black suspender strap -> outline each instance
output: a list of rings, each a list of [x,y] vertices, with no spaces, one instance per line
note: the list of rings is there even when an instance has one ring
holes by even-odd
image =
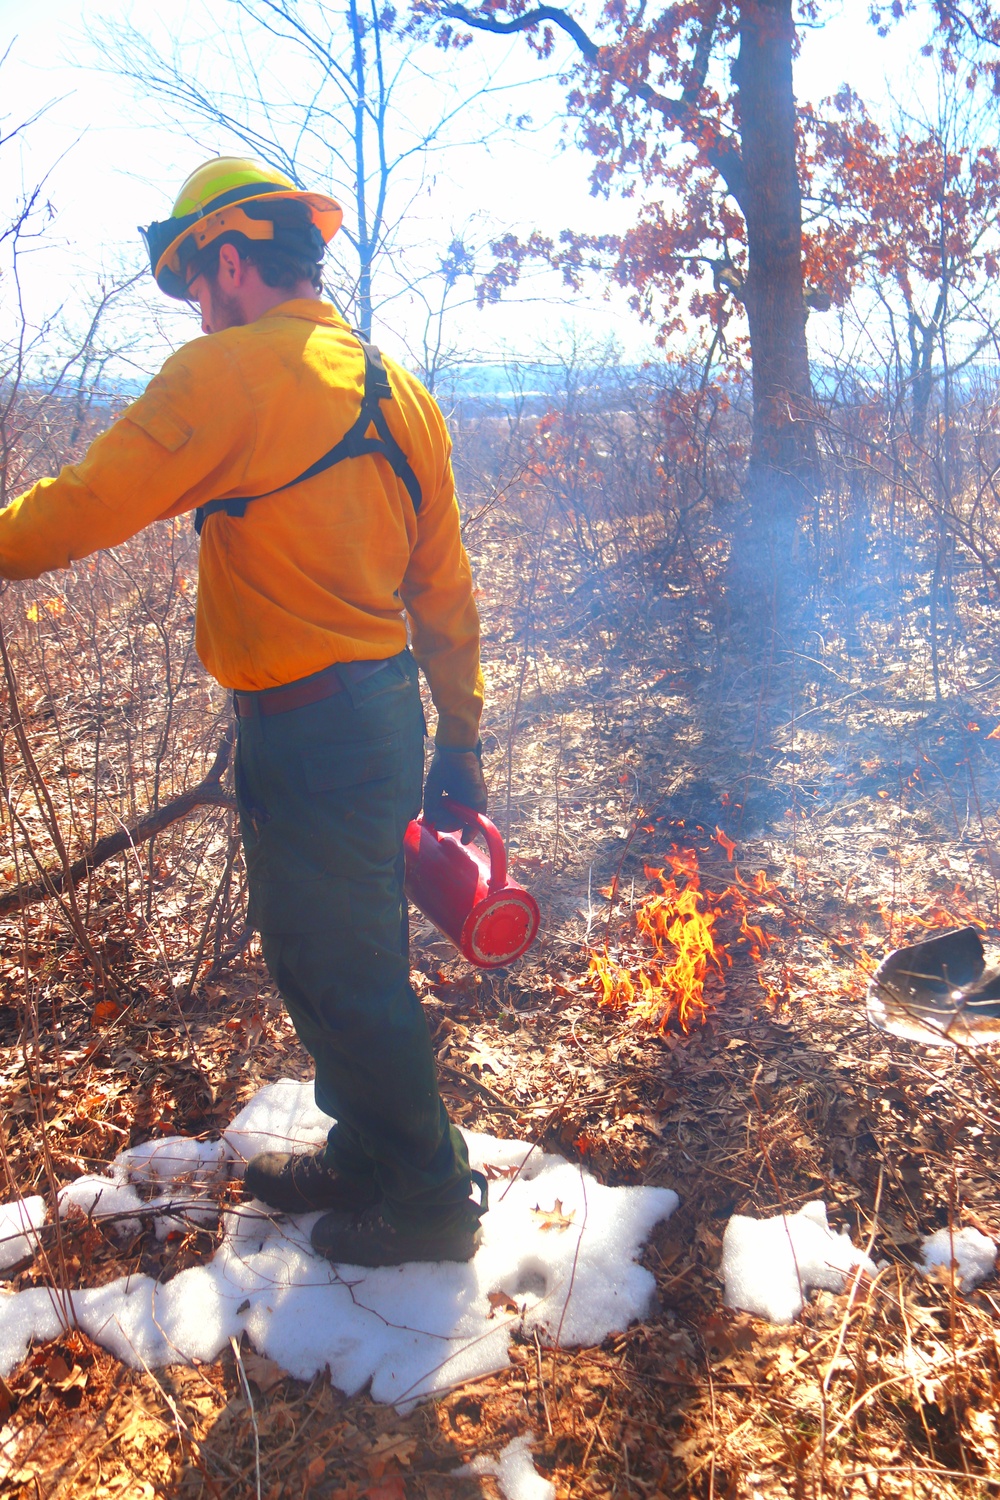
[[[416,512],[420,509],[422,494],[419,482],[405,454],[390,430],[381,403],[393,399],[393,393],[380,351],[355,332],[364,354],[365,364],[364,389],[359,416],[344,436],[324,455],[292,480],[261,495],[212,500],[195,510],[195,529],[200,534],[206,517],[222,511],[232,518],[241,518],[252,500],[277,494],[319,474],[347,459],[380,454],[385,458],[406,489]],[[367,436],[371,427],[375,429],[376,436]]]

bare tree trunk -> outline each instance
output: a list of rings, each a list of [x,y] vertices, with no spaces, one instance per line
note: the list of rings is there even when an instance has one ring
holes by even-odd
[[[743,0],[739,50],[732,74],[737,85],[745,188],[740,200],[747,228],[748,272],[743,293],[751,339],[753,383],[753,469],[809,482],[816,462],[815,434],[809,415],[811,388],[806,337],[806,310],[803,295],[801,202],[796,160],[795,108],[792,78],[794,34],[791,0]]]
[[[817,458],[803,293],[801,199],[797,168],[792,62],[795,33],[791,0],[742,0],[740,46],[732,75],[737,86],[743,179],[737,196],[746,222],[748,267],[743,293],[750,334],[753,386],[752,445],[742,520],[735,523],[729,597],[736,617],[741,618],[763,664],[771,661],[803,589],[796,564],[798,522],[815,484]]]
[[[366,341],[372,337],[372,270],[373,248],[369,231],[366,197],[367,179],[365,155],[366,99],[366,71],[364,51],[364,32],[356,0],[348,0],[348,19],[352,38],[354,69],[352,82],[355,88],[354,125],[355,168],[358,218],[357,235],[359,262],[358,302],[359,312],[359,329]]]
[[[921,337],[911,361],[912,431],[915,442],[920,446],[924,442],[933,389],[933,362],[935,329],[927,330],[921,325]]]

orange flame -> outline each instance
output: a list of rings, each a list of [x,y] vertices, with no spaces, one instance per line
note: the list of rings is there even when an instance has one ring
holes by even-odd
[[[718,824],[713,838],[723,849],[729,861],[733,861],[736,845],[735,841],[728,837]]]
[[[634,914],[638,935],[645,940],[644,951],[612,957],[607,951],[591,953],[589,968],[600,1004],[611,1009],[629,1009],[641,1020],[664,1032],[673,1017],[686,1035],[695,1023],[703,1023],[711,1005],[723,989],[725,970],[733,964],[726,947],[714,931],[720,918],[738,919],[738,935],[748,942],[752,959],[758,963],[774,939],[758,924],[748,920],[749,906],[763,900],[780,904],[779,887],[761,871],[747,884],[734,868],[734,883],[718,894],[701,888],[696,850],[675,848],[666,856],[666,869],[645,867],[646,876],[660,885],[641,902]]]
[[[960,884],[956,883],[948,897],[936,896],[920,910],[895,911],[884,903],[879,905],[879,913],[886,927],[890,944],[909,933],[916,937],[915,928],[930,931],[950,928],[962,924],[975,926],[985,932],[987,925],[978,909],[978,903],[969,897]]]

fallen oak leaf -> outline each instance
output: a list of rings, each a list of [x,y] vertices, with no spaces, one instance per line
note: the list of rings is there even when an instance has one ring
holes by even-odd
[[[48,1383],[58,1388],[61,1383],[69,1379],[70,1375],[70,1367],[62,1354],[54,1350],[49,1356],[45,1365],[45,1377]]]
[[[19,1382],[12,1388],[15,1396],[19,1402],[23,1401],[34,1395],[42,1386],[43,1382],[41,1374],[34,1372],[26,1374],[23,1378],[23,1383]]]
[[[516,1314],[519,1310],[518,1306],[512,1297],[503,1290],[488,1293],[488,1300],[490,1308],[489,1318],[492,1319],[497,1311],[502,1311]]]
[[[393,1476],[386,1476],[386,1471],[395,1460],[401,1467],[409,1467],[412,1458],[418,1446],[418,1439],[402,1434],[385,1433],[380,1436],[364,1458],[365,1466],[371,1479],[389,1485]]]
[[[248,1350],[242,1357],[244,1366],[248,1379],[254,1382],[262,1394],[267,1394],[275,1385],[288,1378],[288,1372],[277,1362],[252,1350]]]
[[[481,1043],[474,1050],[470,1052],[465,1060],[467,1066],[479,1067],[480,1073],[488,1069],[501,1078],[505,1072],[502,1055],[493,1048]]]
[[[406,1500],[406,1491],[404,1482],[400,1475],[393,1475],[364,1491],[361,1500]]]
[[[543,1210],[537,1205],[532,1209],[532,1213],[540,1220],[539,1228],[543,1231],[557,1230],[561,1232],[566,1230],[572,1223],[575,1217],[575,1210],[570,1211],[568,1215],[563,1212],[563,1207],[561,1199],[556,1199],[552,1210]]]
[[[521,1169],[515,1165],[497,1166],[486,1162],[483,1169],[488,1181],[514,1178]]]
[[[408,1466],[418,1446],[418,1438],[403,1434],[382,1433],[376,1440],[370,1452],[370,1456],[377,1455],[381,1459],[396,1458],[403,1466]]]
[[[45,1369],[45,1379],[47,1384],[56,1391],[63,1393],[75,1388],[83,1389],[87,1385],[88,1376],[87,1371],[77,1364],[70,1366],[60,1353],[54,1353],[47,1362]]]
[[[326,1461],[321,1457],[315,1457],[308,1465],[303,1473],[303,1495],[313,1485],[317,1483],[326,1475]]]

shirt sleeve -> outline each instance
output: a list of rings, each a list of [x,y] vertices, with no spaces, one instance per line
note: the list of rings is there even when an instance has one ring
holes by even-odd
[[[0,577],[32,578],[124,541],[155,520],[187,512],[206,499],[238,487],[253,451],[256,424],[252,406],[229,356],[207,339],[195,341],[170,357],[144,393],[89,448],[81,462],[65,467],[56,478],[43,479],[0,512]]]
[[[443,418],[435,402],[425,394],[428,437],[437,455],[437,464],[424,467],[436,476],[432,490],[425,488],[418,516],[416,541],[400,592],[411,626],[413,652],[428,681],[438,718],[436,743],[446,748],[471,749],[478,739],[484,692],[480,661],[480,633],[470,565],[461,539],[460,518],[450,457],[450,443]]]

